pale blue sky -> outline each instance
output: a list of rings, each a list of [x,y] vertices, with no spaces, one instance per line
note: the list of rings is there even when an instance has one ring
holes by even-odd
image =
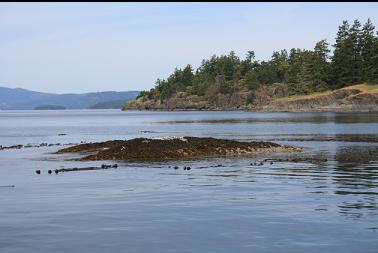
[[[138,90],[152,88],[157,78],[165,78],[177,67],[182,67],[189,63],[197,68],[203,58],[207,58],[214,54],[225,54],[232,50],[242,57],[249,50],[255,50],[257,59],[263,60],[269,58],[274,50],[297,48],[311,49],[317,41],[326,38],[332,45],[339,25],[345,18],[351,22],[355,19],[365,22],[369,16],[378,27],[378,3],[0,3],[0,86],[25,88],[40,91],[60,93],[114,90]]]

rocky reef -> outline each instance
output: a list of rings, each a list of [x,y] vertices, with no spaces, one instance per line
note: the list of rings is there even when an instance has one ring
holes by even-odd
[[[211,138],[189,137],[164,137],[155,139],[139,138],[128,140],[117,140],[102,142],[82,144],[62,149],[56,152],[57,154],[70,153],[81,153],[84,155],[79,160],[112,160],[135,161],[154,161],[177,160],[195,158],[221,156],[237,156],[274,153],[277,152],[298,152],[303,150],[294,146],[281,145],[276,143],[259,141],[247,142]]]

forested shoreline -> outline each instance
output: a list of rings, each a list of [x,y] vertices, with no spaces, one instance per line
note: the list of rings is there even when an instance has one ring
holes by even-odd
[[[233,51],[226,55],[214,55],[209,59],[204,59],[201,64],[195,71],[191,65],[176,69],[168,78],[156,80],[155,87],[147,91],[142,91],[137,98],[140,101],[155,101],[161,103],[181,93],[187,96],[193,96],[203,98],[209,103],[213,103],[220,95],[229,96],[237,92],[248,92],[246,103],[251,103],[259,97],[258,93],[263,89],[268,89],[278,84],[286,90],[285,95],[304,95],[327,90],[339,89],[344,87],[361,83],[378,83],[378,36],[373,24],[369,18],[363,25],[359,20],[354,20],[351,24],[345,19],[338,28],[335,44],[331,45],[324,39],[317,42],[312,50],[293,48],[288,51],[285,49],[273,52],[270,60],[266,61],[255,60],[255,51],[248,51],[244,59],[239,58]]]

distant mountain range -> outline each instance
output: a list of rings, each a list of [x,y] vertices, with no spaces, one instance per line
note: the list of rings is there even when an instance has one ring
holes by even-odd
[[[67,94],[58,94],[38,92],[19,88],[12,88],[0,87],[0,110],[18,110],[29,109],[50,108],[48,107],[54,108],[79,109],[85,109],[94,108],[99,109],[122,108],[123,103],[129,100],[135,99],[138,95],[140,91],[131,91],[119,92],[111,91],[75,94],[71,93]]]

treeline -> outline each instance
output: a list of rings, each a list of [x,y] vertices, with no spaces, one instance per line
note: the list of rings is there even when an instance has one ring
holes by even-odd
[[[200,66],[195,70],[189,65],[182,69],[177,69],[166,79],[158,79],[154,88],[149,91],[142,91],[138,97],[163,100],[178,92],[186,92],[193,95],[211,97],[219,93],[228,94],[240,90],[257,90],[262,86],[277,83],[286,84],[291,94],[308,94],[313,92],[339,88],[364,82],[378,82],[378,39],[375,28],[369,18],[365,24],[361,25],[360,21],[356,20],[351,25],[344,20],[338,30],[332,56],[330,54],[330,46],[325,39],[317,42],[313,50],[293,48],[288,52],[287,50],[275,51],[269,61],[261,61],[255,60],[255,51],[247,51],[245,59],[241,59],[232,51],[227,55],[216,56],[203,60]]]

